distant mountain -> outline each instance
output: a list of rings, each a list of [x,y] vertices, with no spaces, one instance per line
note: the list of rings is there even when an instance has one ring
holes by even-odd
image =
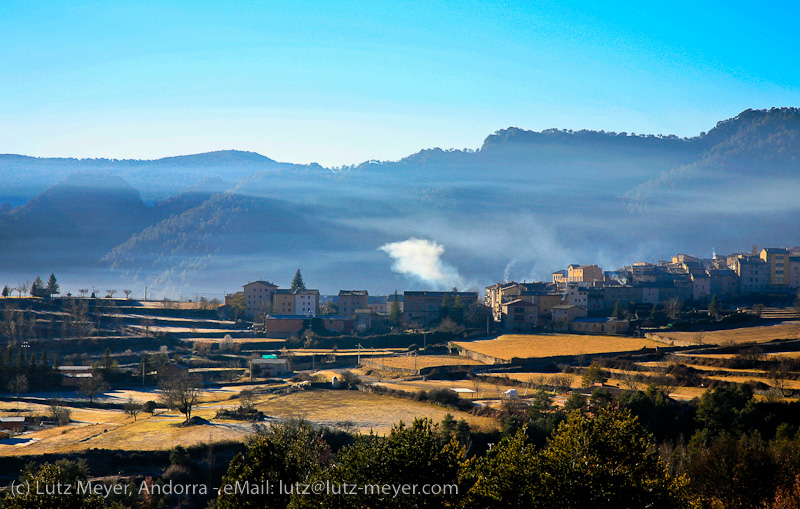
[[[99,259],[106,252],[152,221],[153,216],[142,200],[138,192],[121,178],[102,174],[74,174],[31,200],[25,205],[0,213],[0,245],[4,251],[3,264],[6,270],[40,266],[43,261],[45,265],[55,262],[58,267],[80,266],[96,266]]]
[[[752,244],[780,246],[799,243],[800,231],[800,110],[793,108],[746,111],[690,138],[590,131],[549,130],[534,132],[511,127],[489,135],[478,150],[426,149],[397,161],[371,161],[339,169],[281,163],[251,152],[226,151],[145,161],[41,159],[10,155],[0,156],[1,199],[17,207],[0,206],[0,271],[47,272],[82,267],[109,270],[107,276],[168,288],[232,289],[249,279],[290,277],[301,266],[308,282],[327,291],[362,287],[382,293],[406,287],[433,288],[446,283],[416,278],[394,267],[396,261],[379,248],[386,243],[421,237],[436,243],[443,249],[432,268],[458,272],[462,285],[479,287],[507,276],[519,279],[542,278],[569,263],[598,263],[608,268],[639,260],[655,261],[679,251],[705,255],[748,248]]]
[[[148,202],[158,201],[188,190],[199,191],[216,191],[233,186],[239,178],[259,171],[284,170],[295,166],[278,163],[257,153],[231,150],[184,156],[169,157],[153,160],[79,159],[65,158],[38,158],[8,154],[0,154],[0,177],[6,185],[0,192],[0,203],[20,204],[75,172],[99,172],[121,177],[141,191],[144,200]],[[295,165],[298,169],[322,169],[314,165]]]

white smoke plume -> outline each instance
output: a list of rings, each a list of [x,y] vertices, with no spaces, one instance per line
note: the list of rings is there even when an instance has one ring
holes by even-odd
[[[464,282],[462,278],[456,269],[442,260],[441,256],[445,250],[444,246],[432,241],[413,237],[403,241],[388,243],[378,249],[385,252],[394,259],[392,270],[398,273],[415,278],[438,289],[449,289],[453,287],[462,287]]]

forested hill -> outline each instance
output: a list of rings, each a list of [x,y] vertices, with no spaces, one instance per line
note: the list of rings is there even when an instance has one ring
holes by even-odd
[[[230,288],[229,280],[273,279],[276,272],[293,273],[299,263],[323,289],[366,287],[382,292],[405,287],[437,287],[437,282],[419,280],[392,272],[393,260],[378,248],[385,243],[420,237],[443,246],[442,262],[456,270],[465,285],[481,286],[505,277],[538,278],[569,263],[597,263],[609,268],[639,260],[653,261],[679,251],[701,255],[749,248],[751,244],[783,246],[800,243],[800,109],[778,108],[769,110],[747,110],[693,137],[553,129],[537,132],[512,127],[495,132],[476,150],[426,149],[397,161],[371,161],[343,168],[281,163],[252,152],[224,151],[146,161],[94,159],[47,159],[10,155],[0,155],[0,211],[0,240],[5,270],[28,275],[91,266],[116,276],[177,286],[201,284]],[[41,249],[56,243],[62,250]]]

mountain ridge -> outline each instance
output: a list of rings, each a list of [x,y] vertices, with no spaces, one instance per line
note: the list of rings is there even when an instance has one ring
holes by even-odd
[[[279,162],[250,151],[219,151],[147,161],[63,160],[47,174],[47,160],[12,155],[0,158],[0,177],[5,185],[0,193],[15,196],[17,207],[0,206],[0,240],[7,269],[48,272],[88,265],[113,277],[132,277],[141,282],[156,281],[163,286],[222,285],[221,281],[248,280],[302,267],[324,287],[374,287],[388,291],[413,283],[436,289],[436,282],[423,282],[405,273],[392,272],[393,262],[380,247],[388,242],[421,237],[442,246],[442,259],[464,273],[462,279],[477,285],[496,281],[506,273],[521,280],[546,273],[577,261],[611,267],[676,251],[733,250],[752,244],[796,244],[800,230],[800,202],[800,109],[776,108],[768,110],[746,110],[691,138],[591,131],[503,129],[489,136],[478,150],[425,149],[396,161],[371,161],[336,169]],[[41,250],[55,240],[65,249]]]

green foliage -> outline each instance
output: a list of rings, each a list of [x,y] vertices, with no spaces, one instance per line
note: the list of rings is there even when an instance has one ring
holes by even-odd
[[[52,272],[47,283],[46,289],[49,296],[60,294],[60,285],[58,284],[56,276]]]
[[[589,408],[591,412],[596,412],[611,405],[614,401],[614,397],[608,389],[604,388],[597,388],[592,393],[589,399]]]
[[[172,465],[188,466],[190,462],[190,457],[188,452],[182,445],[176,445],[170,452],[169,456],[169,460]]]
[[[628,410],[637,417],[645,430],[652,434],[660,441],[668,438],[675,438],[683,429],[686,425],[683,418],[680,406],[655,386],[651,385],[644,391],[626,392],[619,396],[619,408]]]
[[[291,284],[291,290],[305,290],[306,288],[300,269],[297,269]]]
[[[621,302],[620,300],[617,300],[614,306],[613,312],[612,313],[611,318],[616,319],[621,319],[624,315],[625,312],[622,307]]]
[[[714,294],[711,299],[709,303],[708,308],[709,315],[716,317],[719,317],[721,313],[721,307],[719,301],[718,295]]]
[[[271,494],[263,493],[254,493],[237,494],[221,491],[216,503],[216,509],[245,508],[285,508],[289,503],[291,495],[284,493],[279,493],[276,484],[279,480],[285,485],[303,482],[316,475],[330,452],[320,435],[310,424],[304,421],[295,421],[272,426],[268,429],[262,429],[248,445],[246,451],[237,455],[231,462],[227,472],[222,481],[222,486],[234,486],[236,482],[256,489],[263,486],[267,481],[272,484],[276,491]]]
[[[247,306],[245,301],[243,292],[236,292],[230,300],[229,304],[230,314],[230,318],[237,320],[245,314],[247,310]]]
[[[47,296],[45,286],[43,281],[39,275],[37,275],[33,283],[31,284],[30,291],[31,296],[36,297],[43,297]]]
[[[759,507],[774,494],[774,481],[777,471],[776,465],[772,462],[765,443],[758,434],[736,438],[726,434],[714,440],[706,446],[696,443],[692,444],[688,472],[694,487],[704,499],[717,502],[727,509],[741,509]]]
[[[578,410],[583,411],[587,408],[588,404],[586,396],[580,393],[574,392],[576,393],[571,394],[565,403],[564,407],[564,411],[570,413],[573,411]]]
[[[67,460],[59,460],[54,464],[46,463],[37,468],[31,465],[26,468],[16,485],[20,487],[27,486],[31,489],[15,492],[7,491],[1,505],[5,509],[31,509],[48,508],[71,509],[91,509],[104,507],[103,497],[97,495],[79,494],[77,488],[77,483],[88,479],[88,469],[85,462],[74,462]],[[60,493],[56,490],[60,484]]]
[[[608,373],[602,369],[600,365],[595,362],[593,362],[583,373],[581,385],[584,387],[590,387],[597,383],[605,383],[608,379]]]
[[[596,508],[645,507],[670,509],[690,506],[686,488],[687,479],[671,477],[655,449],[652,437],[643,430],[635,417],[625,411],[619,412],[606,408],[599,411],[593,419],[575,411],[559,427],[540,456],[540,466],[536,500],[533,507],[551,508]]]
[[[529,508],[534,506],[535,484],[538,480],[540,473],[538,454],[534,447],[528,443],[526,429],[522,429],[504,439],[484,456],[476,456],[463,463],[459,476],[460,488],[466,492],[462,507],[467,508]]]
[[[157,405],[155,401],[150,400],[146,402],[145,402],[142,407],[143,411],[144,411],[152,415],[154,415],[155,414]]]
[[[701,398],[697,411],[697,420],[702,424],[708,435],[712,437],[720,434],[725,431],[739,434],[745,430],[749,421],[756,412],[752,388],[746,384],[740,384],[730,387],[718,387],[704,393]]]
[[[398,294],[397,290],[395,290],[393,299],[391,305],[389,315],[389,320],[392,325],[399,325],[403,323],[403,318],[398,299]]]
[[[417,419],[408,427],[401,423],[393,428],[389,436],[379,437],[372,434],[365,437],[358,437],[355,443],[339,452],[331,466],[316,477],[316,481],[329,482],[331,486],[340,486],[344,483],[361,485],[374,484],[410,485],[437,484],[443,485],[457,482],[460,464],[465,456],[464,448],[455,440],[441,445],[439,428],[428,419]],[[301,496],[295,498],[290,507],[359,508],[370,508],[443,507],[456,498],[452,495],[404,495],[398,496],[368,493],[357,493],[350,495],[325,495],[317,497]]]

